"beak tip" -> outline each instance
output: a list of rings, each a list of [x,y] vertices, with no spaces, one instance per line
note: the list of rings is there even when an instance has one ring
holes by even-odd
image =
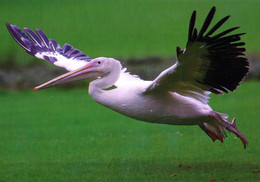
[[[37,91],[38,90],[37,87],[34,87],[34,91]]]

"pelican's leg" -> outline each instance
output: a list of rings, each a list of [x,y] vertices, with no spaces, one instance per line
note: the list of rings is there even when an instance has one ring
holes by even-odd
[[[244,148],[246,148],[246,145],[248,145],[248,141],[247,140],[243,135],[237,128],[236,123],[236,119],[234,118],[231,123],[230,123],[222,118],[219,114],[213,111],[211,112],[211,116],[215,118],[222,126],[230,132],[233,132],[236,136],[240,138],[240,139],[243,143],[244,144]]]
[[[220,140],[223,144],[223,134],[222,136],[216,133],[221,133],[219,132],[214,132],[211,130],[209,128],[206,123],[203,123],[199,125],[202,130],[213,140],[214,143],[216,140]]]

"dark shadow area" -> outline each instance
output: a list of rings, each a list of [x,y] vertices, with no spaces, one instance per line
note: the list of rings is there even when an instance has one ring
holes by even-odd
[[[45,64],[44,62],[40,62],[33,57],[29,64],[23,65],[19,65],[14,62],[12,54],[9,55],[8,61],[0,62],[0,88],[5,89],[16,90],[23,89],[32,88],[56,77],[68,71],[65,70],[65,69],[51,65]],[[156,78],[161,72],[169,67],[176,62],[176,58],[167,58],[156,56],[151,57],[143,58],[130,58],[125,60],[118,58],[117,59],[121,61],[123,67],[127,68],[127,72],[138,76],[145,80],[152,80]],[[255,54],[248,56],[250,63],[250,71],[246,79],[249,80],[255,79],[260,80],[260,55]],[[72,88],[86,86],[90,81],[77,81],[77,82],[66,84],[58,87],[67,89]]]

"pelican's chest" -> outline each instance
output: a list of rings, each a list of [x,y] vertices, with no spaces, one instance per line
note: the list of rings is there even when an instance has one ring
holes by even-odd
[[[117,88],[112,90],[106,91],[102,91],[93,98],[99,103],[109,108],[129,117],[140,120],[145,121],[156,123],[179,124],[185,119],[197,117],[198,115],[202,115],[212,109],[207,105],[201,104],[197,101],[188,97],[182,96],[176,93],[154,94],[142,94],[144,93],[142,89],[134,87],[128,87],[127,89]]]
[[[170,95],[145,95],[141,89],[133,88],[129,87],[128,89],[115,89],[107,91],[103,91],[97,99],[94,99],[99,103],[116,111],[127,116],[140,120],[149,121],[151,122],[172,113],[172,109],[171,105],[173,104],[172,99]]]

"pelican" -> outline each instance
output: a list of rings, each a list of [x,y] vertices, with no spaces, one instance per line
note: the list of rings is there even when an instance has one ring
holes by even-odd
[[[177,48],[177,55],[178,61],[170,67],[162,72],[153,81],[143,80],[136,75],[132,75],[123,68],[120,62],[114,58],[100,57],[93,59],[70,45],[65,43],[63,47],[53,39],[48,39],[46,35],[40,30],[36,28],[36,33],[28,28],[23,28],[24,32],[15,25],[6,23],[8,30],[17,43],[28,53],[40,59],[45,60],[54,65],[65,68],[68,72],[34,88],[34,91],[57,85],[82,79],[95,78],[89,85],[88,91],[90,95],[96,102],[122,114],[135,119],[152,123],[175,125],[198,125],[213,141],[220,140],[223,144],[223,138],[227,137],[226,130],[233,133],[240,138],[245,148],[248,144],[247,139],[238,130],[236,126],[235,117],[230,123],[228,120],[228,115],[213,111],[208,104],[210,93],[221,94],[233,91],[237,88],[247,75],[249,68],[249,64],[245,54],[244,42],[241,42],[241,37],[244,33],[229,34],[240,27],[233,27],[217,34],[215,33],[231,16],[227,16],[218,21],[210,30],[209,27],[214,16],[216,9],[214,6],[208,14],[200,31],[195,27],[196,11],[193,11],[189,25],[188,38],[186,49]]]

